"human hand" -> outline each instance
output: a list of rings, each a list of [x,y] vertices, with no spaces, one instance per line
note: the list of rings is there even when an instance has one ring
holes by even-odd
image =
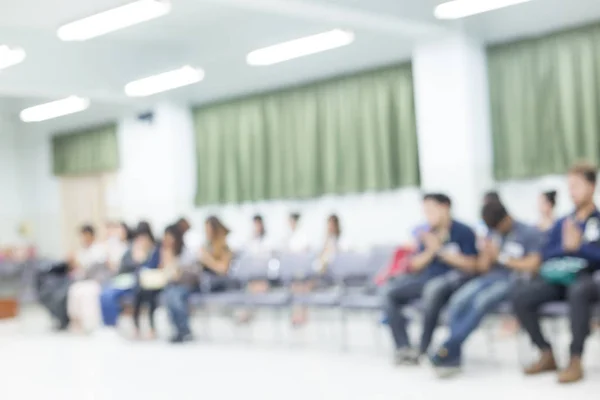
[[[436,253],[440,251],[442,247],[442,242],[438,236],[431,232],[426,232],[422,234],[422,240],[424,245],[426,249],[434,253]]]
[[[562,245],[564,250],[571,252],[577,251],[581,246],[582,236],[582,232],[577,226],[575,222],[571,218],[567,218],[563,223],[562,228]]]

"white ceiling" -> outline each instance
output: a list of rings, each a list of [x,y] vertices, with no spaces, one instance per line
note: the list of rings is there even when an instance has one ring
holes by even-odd
[[[58,40],[55,31],[60,25],[131,1],[121,0],[0,0],[0,43],[24,47],[28,54],[25,62],[0,73],[0,113],[15,115],[24,107],[74,94],[92,98],[93,106],[83,113],[38,124],[48,129],[60,129],[106,120],[151,107],[154,103],[165,100],[196,104],[277,88],[409,59],[413,45],[429,35],[442,34],[448,30],[461,29],[486,42],[503,41],[589,22],[600,18],[600,0],[539,0],[450,23],[441,23],[433,18],[432,9],[443,0],[173,0],[173,11],[165,17],[81,43],[65,43]],[[270,67],[255,68],[245,65],[245,55],[251,50],[295,38],[328,30],[337,27],[351,29],[356,32],[356,42],[350,46]],[[203,67],[207,74],[203,83],[141,100],[128,99],[123,93],[123,86],[129,81],[187,64]]]

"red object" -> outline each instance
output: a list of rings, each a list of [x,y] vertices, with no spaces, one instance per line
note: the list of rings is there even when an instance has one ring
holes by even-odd
[[[410,259],[414,253],[414,249],[409,247],[400,247],[395,251],[394,256],[391,262],[376,275],[375,280],[376,285],[380,286],[384,284],[386,281],[395,276],[406,273],[410,271]]]

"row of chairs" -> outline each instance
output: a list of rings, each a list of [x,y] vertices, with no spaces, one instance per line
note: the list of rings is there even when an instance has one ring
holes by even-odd
[[[376,247],[369,254],[346,252],[337,254],[328,266],[324,275],[320,271],[315,254],[281,254],[275,257],[263,257],[251,255],[243,255],[232,264],[230,278],[240,283],[241,288],[220,293],[210,293],[205,290],[192,296],[191,301],[192,306],[208,309],[212,307],[235,307],[283,309],[293,306],[303,306],[313,308],[330,308],[339,309],[342,323],[342,346],[346,345],[348,312],[380,311],[382,307],[382,296],[373,284],[373,278],[391,259],[395,249],[390,247]],[[565,302],[551,302],[542,307],[540,311],[541,316],[555,322],[569,315],[569,305]],[[291,289],[293,282],[311,280],[323,280],[329,283],[327,288],[308,293],[294,293]],[[282,288],[264,293],[253,293],[244,289],[249,283],[258,280],[279,280]],[[403,311],[413,318],[418,318],[422,313],[421,303],[417,300]],[[497,317],[512,315],[512,307],[508,301],[498,307],[492,315]],[[600,317],[600,303],[595,311],[595,316]],[[600,271],[595,277],[600,283]],[[444,314],[440,321],[445,322]]]

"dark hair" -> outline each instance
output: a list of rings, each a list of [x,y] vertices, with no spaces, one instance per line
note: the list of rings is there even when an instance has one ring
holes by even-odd
[[[333,223],[335,232],[335,236],[339,238],[341,235],[341,229],[339,217],[335,214],[333,214],[328,217],[328,222],[329,222]]]
[[[596,186],[597,178],[597,169],[593,164],[585,162],[581,162],[577,163],[570,167],[569,174],[578,175],[582,177],[589,183]]]
[[[297,222],[300,220],[301,216],[299,213],[291,213],[290,216],[291,219]]]
[[[132,231],[127,224],[123,221],[122,221],[117,224],[125,231],[126,235],[126,239],[127,241],[131,241],[133,239],[134,235]]]
[[[93,226],[89,224],[85,224],[81,226],[80,231],[81,234],[88,234],[92,236],[95,236],[95,230]]]
[[[542,194],[548,203],[550,203],[553,209],[556,205],[556,200],[557,192],[556,190],[552,190],[552,191],[543,192]]]
[[[167,227],[164,232],[164,236],[169,235],[173,236],[174,242],[174,254],[178,257],[181,253],[184,245],[183,240],[183,235],[180,228],[176,223]],[[164,237],[163,240],[164,243]]]
[[[260,223],[261,229],[260,235],[261,237],[266,235],[266,229],[265,231],[264,221],[262,216],[257,214],[253,218],[253,222],[256,223]]]
[[[427,201],[428,200],[433,201],[441,205],[444,205],[450,207],[452,203],[450,198],[446,195],[441,193],[430,193],[423,196],[423,201]]]
[[[482,218],[488,228],[492,229],[496,229],[501,222],[508,216],[508,212],[502,203],[496,201],[492,201],[483,205],[482,212]]]
[[[133,235],[134,239],[140,236],[145,236],[149,237],[152,242],[156,244],[156,241],[150,224],[146,221],[140,221],[134,231]]]
[[[228,228],[224,225],[218,217],[214,216],[210,216],[206,219],[205,223],[211,226],[211,230],[212,229],[214,234],[216,234],[220,232],[225,236],[227,236],[230,232]]]
[[[485,193],[483,197],[483,203],[486,204],[490,202],[497,202],[501,203],[501,200],[498,192],[496,191],[489,191]]]
[[[182,217],[178,219],[175,224],[176,226],[181,227],[181,225],[186,225],[187,227],[191,227],[191,225],[187,219],[188,218]]]

